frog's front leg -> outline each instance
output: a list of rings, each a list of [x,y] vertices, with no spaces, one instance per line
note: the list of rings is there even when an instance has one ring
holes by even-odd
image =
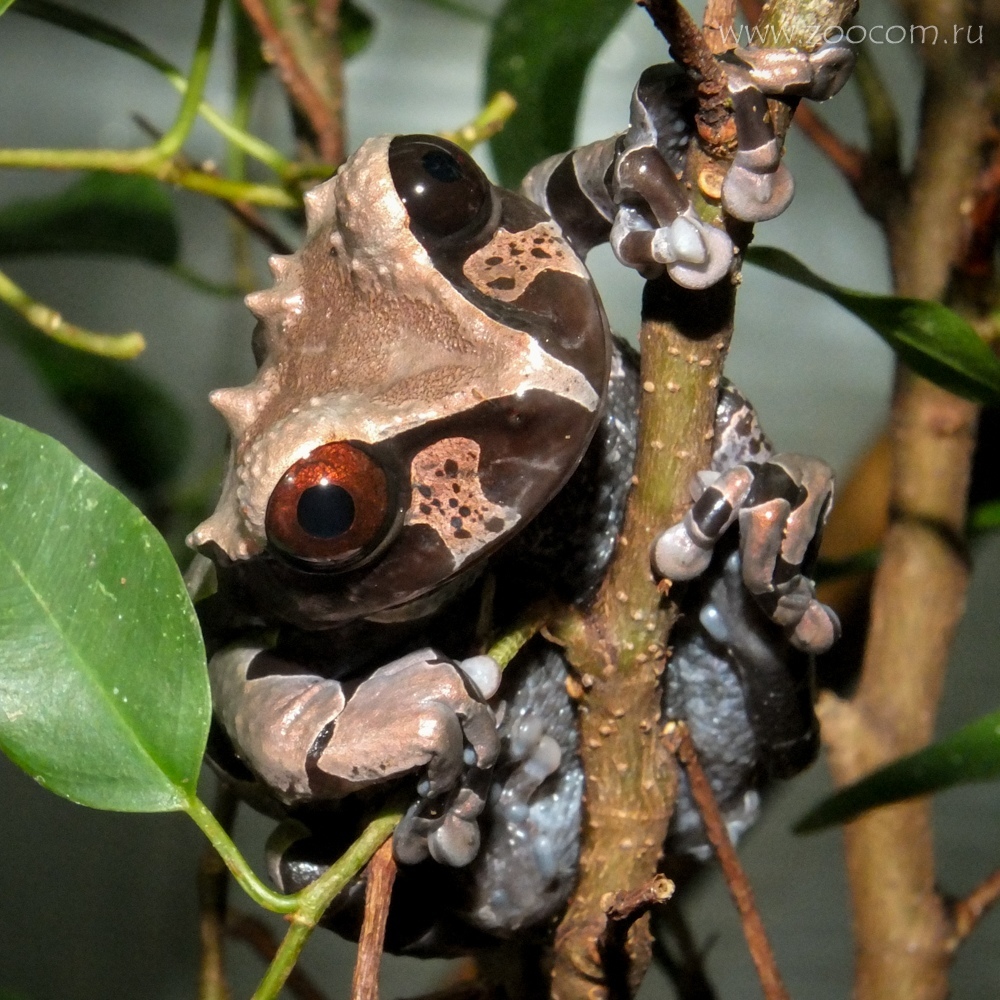
[[[766,221],[782,213],[793,198],[794,184],[791,174],[781,160],[782,144],[773,127],[766,97],[804,97],[819,101],[828,99],[842,89],[854,65],[853,51],[845,43],[827,43],[813,52],[791,49],[738,48],[721,57],[727,76],[737,130],[737,151],[722,186],[722,205],[735,218],[752,222]]]
[[[607,240],[620,261],[651,279],[665,271],[677,284],[694,289],[707,288],[725,276],[732,264],[733,244],[725,231],[701,221],[680,178],[694,125],[694,90],[691,81],[675,64],[647,68],[633,93],[629,128],[622,134],[543,161],[530,171],[523,182],[523,193],[548,211],[580,254]],[[781,162],[781,141],[774,130],[765,96],[827,99],[840,89],[853,67],[853,53],[844,43],[829,43],[811,53],[795,49],[738,49],[721,58],[728,79],[737,135],[737,152],[722,189],[722,205],[728,215],[750,223],[770,219],[784,211],[794,194],[791,176]]]
[[[721,393],[712,469],[701,473],[693,491],[696,501],[682,521],[662,534],[653,548],[653,566],[660,575],[671,580],[690,580],[702,574],[709,566],[716,543],[737,520],[740,534],[740,556],[743,582],[767,616],[785,629],[793,645],[806,652],[817,653],[827,650],[839,635],[839,621],[832,610],[817,600],[810,572],[833,496],[833,472],[821,459],[789,453],[773,454],[747,401],[727,382]]]
[[[230,646],[213,656],[209,667],[215,711],[238,755],[286,806],[321,799],[336,800],[356,791],[413,773],[421,775],[416,787],[419,798],[397,831],[394,844],[399,859],[410,864],[430,855],[443,864],[463,867],[475,857],[480,843],[477,818],[485,803],[485,786],[499,750],[496,721],[485,701],[496,691],[500,675],[496,663],[483,656],[456,663],[430,649],[418,650],[379,668],[356,685],[321,677],[253,642]]]

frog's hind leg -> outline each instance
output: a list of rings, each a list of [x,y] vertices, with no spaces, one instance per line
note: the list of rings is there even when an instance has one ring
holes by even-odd
[[[501,692],[506,701],[501,729],[502,749],[484,818],[482,848],[474,863],[457,875],[466,885],[465,918],[481,929],[502,938],[552,917],[564,904],[575,880],[579,850],[583,773],[577,754],[578,736],[575,712],[566,690],[566,665],[557,651],[547,644],[535,643],[509,668]]]

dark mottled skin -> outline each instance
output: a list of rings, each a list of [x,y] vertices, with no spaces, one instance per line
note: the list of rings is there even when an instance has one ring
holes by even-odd
[[[583,775],[578,758],[575,710],[566,690],[567,667],[557,649],[540,639],[530,644],[507,670],[496,700],[504,703],[501,758],[493,772],[493,786],[482,820],[482,848],[471,866],[454,870],[429,861],[400,870],[389,929],[389,947],[416,954],[456,953],[532,927],[541,932],[551,925],[571,889],[577,863]],[[788,650],[784,637],[745,594],[728,544],[703,579],[688,588],[687,612],[674,636],[674,653],[665,678],[664,717],[687,719],[717,796],[736,836],[755,819],[758,801],[754,787],[771,772],[787,773],[808,763],[816,747],[804,657],[786,669]],[[548,508],[491,563],[496,583],[496,612],[501,623],[535,594],[554,589],[562,598],[585,603],[597,587],[614,549],[634,459],[638,378],[635,352],[618,344],[605,414],[581,466]],[[457,658],[470,653],[481,585],[480,577],[438,614],[422,621],[391,626],[361,623],[332,633],[290,633],[268,658],[267,670],[275,670],[275,658],[298,663],[290,668],[322,672],[324,663],[345,662],[339,650],[353,649],[356,670],[427,643]],[[290,819],[305,821],[314,832],[287,845],[287,823],[273,838],[274,874],[289,892],[311,881],[349,842],[364,796],[355,796],[333,806],[317,804],[285,812]],[[539,784],[527,777],[512,734],[525,723],[529,739],[552,737],[562,753],[559,769]],[[682,786],[667,849],[705,856],[704,833],[686,786]],[[358,884],[340,900],[325,922],[343,934],[358,933],[362,889]],[[777,719],[796,746],[793,767],[772,766],[769,731]],[[719,431],[731,432],[734,413],[746,418],[745,400],[726,383],[721,397]],[[743,430],[753,428],[741,454],[724,432],[717,439],[729,462],[759,451],[759,428],[744,421]],[[707,607],[717,611],[711,633],[700,623]]]

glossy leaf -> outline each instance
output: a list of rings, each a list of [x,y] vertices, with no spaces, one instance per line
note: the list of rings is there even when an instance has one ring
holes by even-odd
[[[933,793],[961,784],[1000,779],[1000,710],[970,724],[944,740],[899,760],[871,774],[820,803],[795,825],[796,832],[808,833],[851,820],[867,810],[917,796]]]
[[[747,253],[748,261],[828,296],[868,325],[887,342],[905,364],[915,372],[959,396],[987,404],[1000,404],[1000,361],[966,321],[941,303],[916,299],[870,294],[843,288],[821,278],[791,255],[777,248],[752,246]]]
[[[488,97],[503,89],[516,99],[519,110],[490,144],[502,184],[515,188],[529,168],[546,157],[572,148],[582,87],[588,67],[601,45],[633,4],[627,0],[506,0],[494,23],[489,50],[484,95]]]
[[[164,811],[182,808],[194,793],[209,724],[210,706],[204,650],[196,618],[177,567],[161,537],[137,509],[55,440],[0,417],[0,747],[31,776],[57,794],[92,807],[125,811]]]
[[[186,417],[171,397],[131,362],[122,362],[83,353],[43,337],[12,313],[4,311],[0,313],[0,335],[12,340],[56,399],[79,420],[105,450],[114,469],[124,482],[137,489],[147,490],[169,481],[178,471],[187,456],[190,442],[190,430]]]
[[[339,8],[340,30],[340,40],[342,52],[345,59],[349,59],[363,50],[370,42],[374,32],[374,22],[368,13],[349,0],[342,0]]]
[[[108,254],[137,257],[157,264],[171,264],[178,259],[179,236],[170,199],[160,184],[150,178],[95,172],[87,175],[55,196],[7,205],[0,210],[0,256],[47,253]]]

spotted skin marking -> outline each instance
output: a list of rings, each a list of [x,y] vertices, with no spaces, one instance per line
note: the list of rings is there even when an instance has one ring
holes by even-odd
[[[438,534],[447,546],[458,567],[494,536],[506,530],[520,519],[517,512],[489,500],[483,493],[479,475],[480,446],[473,439],[457,437],[442,439],[417,454],[411,464],[412,499],[405,520],[406,524],[426,524]]]
[[[556,229],[550,222],[543,222],[523,231],[511,233],[501,227],[489,243],[467,259],[463,269],[465,275],[479,291],[503,302],[510,302],[519,298],[539,274],[548,271],[565,272],[589,280],[588,273],[579,260],[568,248]]]

